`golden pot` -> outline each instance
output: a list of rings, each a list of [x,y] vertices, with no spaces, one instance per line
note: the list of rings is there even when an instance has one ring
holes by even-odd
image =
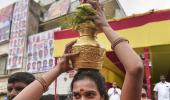
[[[73,66],[76,68],[74,69],[87,68],[98,69],[98,70],[102,68],[102,65],[105,53],[105,50],[96,40],[97,37],[96,36],[97,29],[94,27],[96,26],[90,23],[86,22],[84,23],[83,23],[78,26],[78,30],[80,34],[80,36],[76,43],[73,45],[72,52],[79,52],[79,55],[74,58],[73,61]]]

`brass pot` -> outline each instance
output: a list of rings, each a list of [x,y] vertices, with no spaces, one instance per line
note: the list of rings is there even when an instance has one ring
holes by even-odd
[[[73,61],[73,66],[76,68],[74,69],[86,68],[90,68],[100,70],[102,67],[102,65],[105,53],[105,50],[96,40],[97,37],[96,36],[97,29],[96,29],[95,25],[91,24],[87,22],[86,22],[84,23],[83,23],[78,26],[78,30],[80,34],[80,36],[76,43],[73,45],[72,52],[79,52],[79,55],[74,58]]]

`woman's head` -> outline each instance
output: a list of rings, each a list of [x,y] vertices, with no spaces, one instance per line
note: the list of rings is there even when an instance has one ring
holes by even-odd
[[[73,80],[71,84],[71,88],[72,96],[73,100],[78,100],[82,99],[87,100],[108,100],[108,97],[106,89],[105,82],[103,77],[97,70],[89,69],[82,69],[84,70],[79,70],[77,74],[75,75]]]

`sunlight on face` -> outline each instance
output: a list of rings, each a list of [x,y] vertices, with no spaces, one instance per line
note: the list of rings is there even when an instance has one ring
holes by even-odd
[[[100,94],[95,83],[95,82],[88,78],[84,78],[83,80],[76,81],[73,85],[73,100],[103,100],[103,98],[104,97],[100,96]]]

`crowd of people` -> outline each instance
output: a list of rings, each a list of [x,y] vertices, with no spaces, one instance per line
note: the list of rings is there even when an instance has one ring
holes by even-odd
[[[153,97],[154,99],[152,100],[170,100],[170,83],[166,81],[165,75],[160,75],[160,82],[156,83],[154,86],[153,90],[154,94]],[[122,100],[120,99],[121,95],[121,89],[117,87],[116,82],[113,82],[112,86],[113,87],[109,89],[108,92],[109,100]],[[141,100],[150,100],[152,99],[148,97],[147,93],[147,89],[146,85],[143,85],[141,92]]]
[[[109,100],[122,100],[120,99],[121,95],[121,89],[117,87],[116,82],[113,82],[113,84],[112,88],[109,88],[108,92]],[[147,91],[146,86],[143,86],[141,92],[141,99],[139,100],[152,100],[150,99],[149,99],[147,95]]]
[[[104,94],[105,95],[105,99],[103,100],[121,100],[121,88],[118,87],[116,82],[113,82],[112,87],[107,90],[109,91],[102,91],[105,90],[105,86],[104,79],[97,71],[93,70],[91,71],[88,70],[84,71],[79,71],[75,77],[73,81],[77,81],[82,79],[86,77],[87,77],[87,81],[86,79],[79,82],[78,81],[78,85],[84,83],[87,83],[87,84],[84,84],[83,88],[84,87],[88,88],[93,90],[94,86],[88,87],[88,77],[92,78],[91,80],[95,81],[96,86],[97,85],[99,92],[100,95]],[[7,92],[8,90],[7,94],[8,100],[13,100],[13,98],[19,94],[24,88],[34,81],[35,81],[35,77],[31,74],[27,72],[19,72],[12,74],[8,79]],[[170,83],[166,81],[166,79],[164,75],[161,75],[160,78],[160,82],[156,83],[153,90],[154,92],[154,99],[151,100],[169,100],[170,100]],[[147,93],[147,89],[145,85],[143,85],[140,95],[141,95],[141,99],[139,100],[150,100],[152,99],[148,98]],[[81,97],[79,96],[82,94],[76,94],[76,93],[74,94],[77,99]],[[75,82],[72,82],[71,87],[72,90],[73,88],[73,83]],[[100,81],[104,83],[102,83],[98,82]],[[82,88],[82,92],[84,91]],[[89,93],[88,95],[90,95]],[[98,77],[99,76],[101,77]]]
[[[121,90],[116,86],[116,82],[113,82],[113,87],[111,88],[107,91],[105,84],[105,80],[104,78],[98,70],[92,69],[79,69],[73,79],[70,87],[71,95],[69,99],[70,100],[150,100],[148,99],[147,98],[147,93],[145,88],[142,88],[144,72],[144,67],[142,61],[138,55],[136,53],[130,46],[127,39],[123,38],[112,29],[108,23],[105,17],[103,9],[100,3],[97,1],[88,0],[87,2],[91,4],[97,11],[96,15],[92,16],[90,16],[87,18],[94,20],[94,21],[99,28],[99,29],[103,31],[107,38],[110,42],[112,44],[112,48],[123,65],[126,71],[124,82]],[[70,66],[69,61],[70,59],[79,55],[79,53],[71,53],[70,51],[73,45],[77,41],[72,41],[66,45],[65,50],[63,56],[58,59],[57,61],[57,65],[52,69],[41,77],[35,79],[35,77],[29,73],[23,72],[16,73],[10,76],[8,82],[8,96],[9,100],[39,100],[44,92],[47,91],[48,87],[61,73],[69,71],[69,70],[73,68]],[[155,90],[155,99],[158,100],[170,100],[169,96],[169,90],[165,91],[164,89],[166,89],[170,87],[169,83],[165,81],[165,76],[164,79],[161,75],[161,82],[155,85],[154,92]],[[169,99],[165,99],[165,98],[169,98]],[[131,57],[131,59],[128,58]]]

